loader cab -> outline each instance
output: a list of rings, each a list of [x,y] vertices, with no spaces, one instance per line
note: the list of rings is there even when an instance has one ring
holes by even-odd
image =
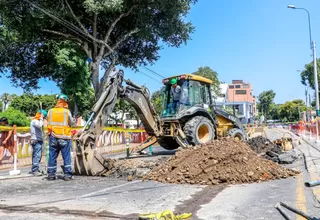
[[[161,118],[179,118],[187,112],[187,110],[193,107],[198,107],[203,108],[210,112],[211,108],[213,102],[211,94],[211,87],[212,81],[206,78],[200,76],[188,74],[171,77],[163,80],[164,87],[162,89],[162,109]],[[177,82],[176,85],[172,85],[171,80],[175,78]]]

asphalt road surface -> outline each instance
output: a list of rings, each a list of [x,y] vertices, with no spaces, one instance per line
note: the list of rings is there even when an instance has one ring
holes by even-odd
[[[227,186],[229,185],[207,186],[165,184],[149,181],[137,181],[127,182],[126,180],[102,177],[92,177],[76,176],[75,180],[67,182],[61,179],[54,181],[48,181],[41,177],[33,177],[0,181],[0,219],[53,219],[57,220],[68,219],[136,219],[139,213],[157,212],[169,209],[177,213],[190,212],[194,213],[192,219],[201,219],[205,220],[214,219],[224,220],[243,219],[273,219],[284,219],[274,207],[276,203],[281,201],[308,212],[309,215],[320,216],[320,205],[314,199],[310,189],[304,187],[304,182],[309,177],[304,169],[304,164],[301,160],[289,166],[304,171],[301,175],[291,178],[261,183]],[[162,149],[157,149],[156,152],[162,156]],[[294,214],[288,211],[292,219],[296,219]],[[167,156],[172,153],[166,152]]]

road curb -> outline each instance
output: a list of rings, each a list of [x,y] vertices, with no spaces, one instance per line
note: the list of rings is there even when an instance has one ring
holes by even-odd
[[[18,179],[22,178],[35,177],[31,174],[26,174],[20,175],[10,176],[8,173],[8,176],[0,176],[0,181],[3,180],[5,180]]]
[[[309,172],[309,177],[310,181],[320,180],[320,177],[317,171],[317,169],[315,165],[313,164],[312,160],[308,159],[310,160],[306,159],[309,157],[303,152],[302,151],[304,158],[306,167],[308,174]],[[320,203],[320,186],[316,186],[311,188],[313,194],[317,201]],[[314,147],[310,142],[303,137],[301,137],[303,141],[307,144],[312,147]]]

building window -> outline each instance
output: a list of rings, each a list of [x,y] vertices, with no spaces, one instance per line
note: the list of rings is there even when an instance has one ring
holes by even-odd
[[[229,89],[234,89],[234,85],[229,85]]]
[[[241,86],[239,85],[235,85],[235,88],[241,88]]]
[[[249,85],[247,84],[243,84],[243,88],[249,88]]]
[[[236,90],[236,94],[241,95],[245,95],[246,94],[246,90]]]

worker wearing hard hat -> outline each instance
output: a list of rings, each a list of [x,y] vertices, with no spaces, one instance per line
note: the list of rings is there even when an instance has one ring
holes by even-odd
[[[48,180],[56,180],[57,158],[61,150],[62,157],[64,161],[63,172],[64,170],[64,180],[71,180],[72,178],[71,156],[71,152],[72,144],[71,139],[72,137],[71,128],[73,121],[71,113],[68,108],[68,104],[69,98],[65,94],[61,94],[56,96],[57,100],[55,107],[49,110],[48,115],[48,123],[49,145],[49,149],[48,174]]]
[[[35,116],[32,120],[30,124],[30,134],[31,132],[30,145],[31,145],[33,150],[32,157],[32,166],[30,174],[32,174],[36,176],[41,176],[42,174],[39,168],[40,168],[40,164],[42,156],[42,148],[44,140],[43,132],[42,127],[43,129],[43,121],[47,116],[47,111],[43,110],[38,110]]]
[[[171,86],[171,90],[173,97],[173,101],[172,101],[170,109],[172,114],[174,114],[178,105],[181,93],[181,88],[178,84],[177,86],[177,80],[176,78],[172,78],[170,82]]]

